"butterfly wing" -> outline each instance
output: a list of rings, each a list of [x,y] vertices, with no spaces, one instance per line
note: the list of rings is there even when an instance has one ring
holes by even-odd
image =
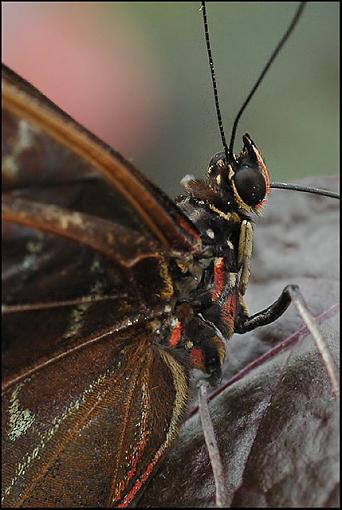
[[[155,344],[148,325],[135,330],[134,335],[129,330],[106,336],[103,340],[74,351],[5,391],[3,397],[3,457],[6,461],[3,470],[3,505],[19,507],[54,506],[62,507],[127,505],[137,497],[175,436],[184,412],[187,398],[188,374],[184,364],[172,354]]]
[[[5,311],[12,307],[4,322],[3,442],[5,463],[3,469],[4,504],[11,506],[86,506],[129,505],[138,496],[177,432],[187,398],[188,364],[160,345],[160,338],[154,333],[155,321],[170,313],[174,292],[168,269],[169,254],[173,249],[186,256],[200,247],[198,232],[173,203],[142,176],[125,160],[76,123],[27,83],[6,68],[3,72],[3,116],[4,128],[3,181],[6,192],[4,199],[4,241],[3,288],[5,296]],[[33,304],[68,301],[70,305],[47,308]],[[110,299],[92,302],[88,299],[106,297]],[[79,221],[69,222],[74,212]],[[145,276],[149,275],[148,290]]]
[[[139,217],[166,249],[175,248],[182,250],[196,251],[200,246],[199,234],[192,224],[170,199],[151,183],[120,155],[82,127],[39,92],[4,65],[2,71],[3,93],[3,116],[5,129],[4,142],[3,171],[9,187],[16,181],[29,182],[33,177],[36,182],[51,181],[51,176],[55,177],[57,166],[58,180],[74,181],[81,172],[84,176],[97,174],[102,176],[125,200],[135,211],[131,216]]]

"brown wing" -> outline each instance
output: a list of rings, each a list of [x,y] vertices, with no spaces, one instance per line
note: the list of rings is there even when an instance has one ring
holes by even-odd
[[[58,181],[62,179],[74,181],[73,173],[75,168],[75,177],[80,171],[85,176],[93,176],[95,171],[106,179],[134,209],[134,215],[139,216],[165,248],[172,248],[184,251],[196,251],[200,245],[199,234],[195,228],[171,200],[145,178],[127,161],[120,155],[83,128],[30,85],[3,65],[2,77],[3,83],[3,104],[5,124],[3,169],[8,189],[17,181],[29,183],[33,175],[35,181],[51,179],[51,173],[55,174],[57,165],[59,174]]]
[[[3,505],[31,507],[126,506],[137,497],[177,433],[187,401],[188,373],[183,363],[173,354],[154,343],[148,324],[135,331],[134,337],[128,327],[124,332],[106,336],[102,341],[80,350],[75,351],[6,390],[3,396],[3,457],[6,461],[3,470]]]
[[[5,228],[4,292],[8,305],[68,299],[83,295],[96,297],[108,294],[112,297],[107,301],[78,303],[77,305],[35,309],[6,315],[3,321],[3,371],[4,379],[2,437],[3,445],[3,502],[9,506],[108,506],[111,497],[136,499],[177,431],[186,400],[187,386],[187,372],[179,361],[154,343],[148,322],[164,315],[165,304],[172,298],[172,289],[164,288],[162,278],[158,278],[158,265],[164,262],[160,255],[146,252],[145,257],[136,232],[123,227],[114,230],[113,236],[120,234],[121,256],[126,255],[131,264],[125,268],[88,247],[54,235],[10,223]],[[114,223],[94,218],[100,240],[101,228],[112,227]],[[83,221],[76,226],[92,228],[92,216]],[[139,418],[144,428],[142,437],[136,430]],[[81,439],[83,428],[90,433]],[[151,275],[146,289],[146,272]],[[18,204],[21,200],[13,200],[11,204]],[[59,211],[63,219],[66,210]]]
[[[29,211],[29,217],[38,228],[41,221],[53,231],[59,228],[60,235],[53,235],[42,231],[11,223],[5,223],[3,243],[3,309],[6,313],[3,323],[2,341],[4,345],[3,372],[5,384],[18,379],[19,375],[30,373],[42,363],[107,332],[121,330],[129,322],[136,323],[144,322],[163,313],[165,305],[173,299],[173,287],[164,279],[167,274],[166,262],[158,252],[156,245],[137,232],[97,217],[76,213],[77,221],[71,221],[75,213],[53,206],[48,206],[11,197],[9,201],[10,212],[14,210],[17,217]],[[78,243],[63,238],[63,223],[68,226],[65,236],[78,239]],[[6,197],[3,201],[5,216],[9,214]],[[146,272],[150,274],[148,290],[146,286]],[[54,304],[53,308],[45,307]]]
[[[199,234],[173,203],[140,175],[129,163],[82,128],[37,91],[6,68],[3,75],[4,137],[3,151],[4,189],[4,240],[3,287],[6,310],[12,309],[3,322],[4,362],[3,470],[4,504],[10,506],[99,506],[127,504],[136,498],[176,433],[185,405],[187,390],[187,371],[179,360],[154,342],[149,323],[172,308],[173,290],[164,249],[176,249],[185,255],[199,248]],[[53,308],[34,307],[34,303],[49,304],[64,301],[70,304]],[[90,302],[88,297],[103,298],[108,296],[108,300]],[[146,274],[151,276],[146,290]],[[13,307],[19,307],[19,312],[13,313]]]

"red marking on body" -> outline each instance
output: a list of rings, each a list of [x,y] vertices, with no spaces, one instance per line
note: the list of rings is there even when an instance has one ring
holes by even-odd
[[[191,357],[192,363],[194,367],[203,370],[201,371],[205,371],[204,369],[205,365],[204,364],[205,358],[205,354],[203,349],[199,348],[193,348],[191,351]]]
[[[222,293],[224,289],[225,277],[224,279],[225,273],[224,275],[225,269],[225,263],[223,257],[216,259],[214,265],[214,287],[212,293],[212,301],[216,301],[220,298]]]
[[[173,348],[177,346],[177,345],[181,339],[182,333],[182,324],[178,321],[176,325],[173,329],[172,331],[168,342],[169,346]]]

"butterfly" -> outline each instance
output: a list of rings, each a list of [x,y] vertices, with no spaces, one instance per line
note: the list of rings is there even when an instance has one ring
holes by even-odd
[[[203,233],[192,219],[195,204],[207,212],[210,197],[216,200],[211,210],[220,220],[236,222],[233,215],[228,220],[223,216],[237,212],[221,210],[222,204],[214,194],[222,164],[222,155],[212,161],[212,185],[207,187],[196,181],[190,181],[190,194],[175,204],[137,171],[131,164],[78,125],[14,73],[5,68],[5,148],[4,165],[8,195],[4,197],[5,239],[9,264],[4,267],[7,308],[12,307],[5,329],[9,355],[6,359],[4,385],[8,408],[8,421],[5,426],[9,448],[4,475],[15,466],[15,472],[5,490],[5,498],[14,496],[15,506],[33,506],[43,501],[55,506],[128,505],[133,503],[170,445],[185,415],[190,365],[197,366],[209,374],[213,381],[219,378],[223,355],[222,341],[210,325],[213,318],[220,321],[220,309],[225,307],[225,322],[220,325],[229,335],[235,310],[231,282],[222,281],[221,257],[213,255],[221,229],[205,228],[206,250],[202,251]],[[239,162],[246,169],[248,156],[253,162],[261,156],[252,139],[244,137],[245,147]],[[234,263],[237,236],[233,232],[228,250]],[[257,207],[264,197],[254,197],[248,207]],[[199,317],[204,309],[210,309],[211,316]],[[257,176],[264,170],[261,161]],[[60,172],[60,162],[67,171]]]

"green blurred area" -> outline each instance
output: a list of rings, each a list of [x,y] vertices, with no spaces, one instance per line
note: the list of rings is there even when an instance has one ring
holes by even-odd
[[[302,19],[241,120],[235,149],[240,150],[241,134],[249,132],[263,153],[274,180],[289,180],[312,175],[336,175],[339,171],[339,106],[339,62],[338,58],[339,6],[335,1],[307,4]],[[155,145],[139,157],[139,166],[167,190],[176,193],[179,179],[185,172],[202,176],[211,155],[221,149],[216,120],[201,19],[198,3],[189,2],[179,3],[170,2],[161,4],[132,2],[123,7],[142,23],[158,56],[162,76],[170,97],[170,113],[163,121]],[[227,138],[236,113],[289,22],[297,4],[286,2],[209,2],[207,8],[224,124]]]
[[[129,41],[133,39],[135,32],[139,32],[139,42],[155,67],[153,76],[161,92],[159,113],[147,129],[152,130],[147,143],[126,155],[144,173],[171,195],[179,194],[181,177],[187,173],[204,176],[208,162],[215,152],[222,150],[216,119],[199,2],[125,2],[89,3],[96,8],[96,19],[87,22],[90,37],[96,29],[114,30],[117,22]],[[235,150],[239,152],[242,133],[248,132],[262,151],[273,180],[292,180],[311,175],[334,175],[338,174],[339,138],[339,62],[338,57],[339,39],[339,4],[335,2],[319,2],[308,4],[297,28],[276,62],[241,120]],[[234,117],[270,54],[288,26],[297,4],[290,2],[209,2],[207,8],[225,131],[228,138]],[[68,3],[52,3],[54,9],[71,9],[73,4]],[[31,51],[29,42],[24,46],[27,53]],[[124,73],[125,69],[118,67],[117,72]],[[18,45],[19,54],[24,49]]]

